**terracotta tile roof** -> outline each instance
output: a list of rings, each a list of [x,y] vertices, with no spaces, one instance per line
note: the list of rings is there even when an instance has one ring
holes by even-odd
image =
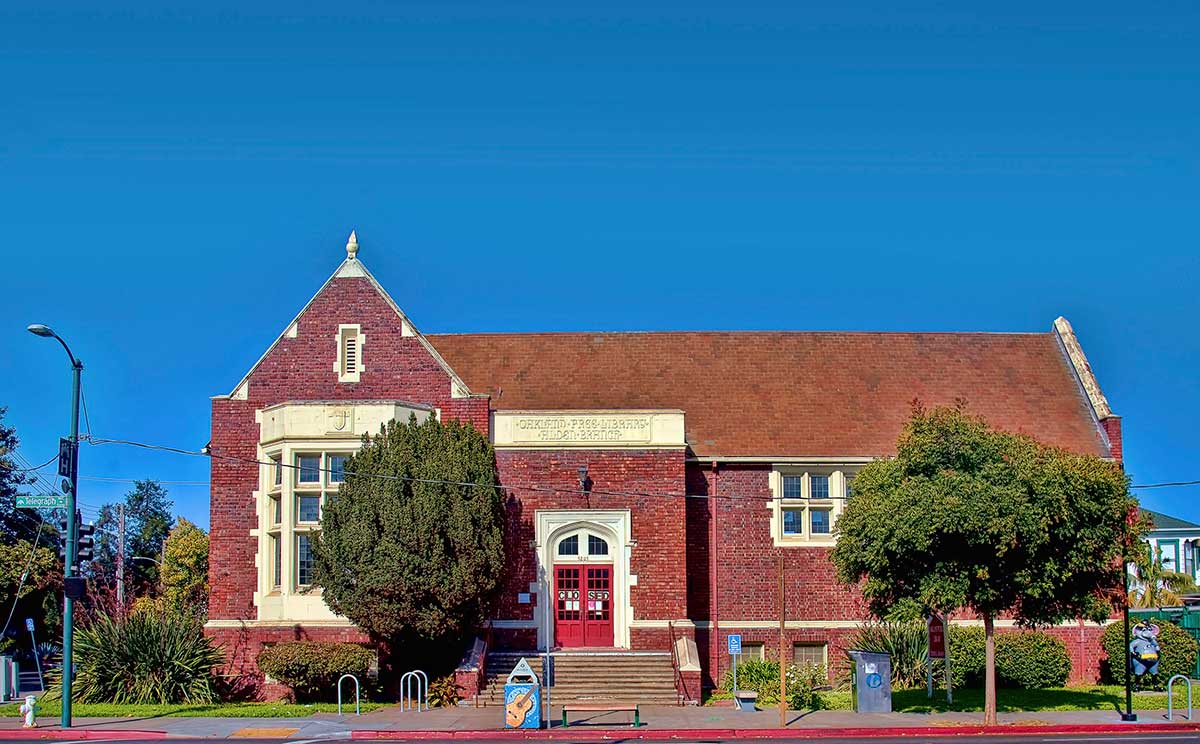
[[[656,332],[648,333],[451,334],[426,336],[473,392],[491,394],[493,409],[521,410],[655,408],[685,410],[687,440],[697,456],[807,456],[880,455],[894,452],[894,442],[916,398],[928,405],[951,403],[960,397],[994,425],[1080,452],[1109,456],[1086,399],[1054,334],[793,332]]]

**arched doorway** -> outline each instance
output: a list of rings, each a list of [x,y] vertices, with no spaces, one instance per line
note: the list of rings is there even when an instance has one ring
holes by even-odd
[[[539,647],[574,648],[628,647],[629,589],[629,512],[622,510],[552,511],[537,511],[536,524],[539,570]]]
[[[552,549],[554,559],[553,568],[552,607],[554,615],[554,645],[558,647],[612,647],[614,643],[613,616],[613,568],[610,541],[595,528],[583,527],[557,536]]]

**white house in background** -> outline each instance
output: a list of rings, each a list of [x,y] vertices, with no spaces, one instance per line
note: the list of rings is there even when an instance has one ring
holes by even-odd
[[[1147,538],[1154,555],[1158,556],[1164,569],[1186,574],[1195,580],[1200,579],[1200,525],[1143,508],[1142,513],[1149,515],[1153,523],[1153,528]]]

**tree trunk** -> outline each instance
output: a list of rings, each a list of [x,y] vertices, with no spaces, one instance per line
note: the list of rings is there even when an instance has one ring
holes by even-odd
[[[992,616],[986,614],[983,619],[985,631],[985,690],[984,713],[984,725],[997,725],[997,710],[995,664],[995,647],[994,624]]]

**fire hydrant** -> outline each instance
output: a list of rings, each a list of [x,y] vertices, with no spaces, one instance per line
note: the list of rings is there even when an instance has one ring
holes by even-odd
[[[36,697],[32,695],[28,695],[19,710],[24,717],[23,728],[37,728],[36,717],[38,710],[38,705]]]

